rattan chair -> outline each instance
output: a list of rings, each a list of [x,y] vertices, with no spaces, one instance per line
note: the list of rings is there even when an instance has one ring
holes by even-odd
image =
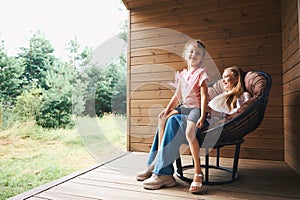
[[[209,127],[206,131],[197,134],[197,138],[202,149],[204,147],[206,151],[205,158],[205,162],[202,166],[205,170],[205,175],[203,183],[210,185],[230,183],[238,179],[238,164],[241,145],[244,141],[244,136],[250,133],[259,127],[259,126],[263,120],[268,100],[270,90],[272,83],[271,77],[265,72],[250,71],[245,74],[245,86],[247,91],[251,93],[252,97],[249,101],[240,108],[237,113],[218,122],[213,126]],[[235,146],[235,152],[233,158],[232,168],[226,167],[220,165],[220,152],[221,148],[230,145]],[[193,164],[182,166],[181,158],[177,158],[176,163],[177,168],[176,175],[182,180],[191,182],[193,178],[188,178],[184,173],[185,170],[193,168]],[[211,181],[209,171],[212,168],[216,170],[222,170],[221,173],[229,173],[230,178],[215,181]],[[209,94],[212,96],[216,95],[222,92],[221,80],[209,87]],[[211,165],[209,161],[209,149],[216,149],[216,161],[215,165]]]

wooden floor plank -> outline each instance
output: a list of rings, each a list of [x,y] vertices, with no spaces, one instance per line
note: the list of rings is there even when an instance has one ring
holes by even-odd
[[[57,200],[97,200],[100,198],[83,197],[85,196],[73,194],[68,194],[55,191],[46,191],[42,193],[35,196],[36,197],[40,198],[40,200],[42,199]],[[31,197],[30,200],[32,199]]]
[[[52,199],[47,198],[33,197],[29,198],[32,200],[50,200]]]
[[[158,200],[171,199],[177,200],[186,199],[221,199],[267,199],[265,200],[277,199],[281,200],[300,199],[300,176],[285,163],[280,161],[254,160],[241,159],[239,163],[239,179],[233,183],[223,185],[205,186],[202,192],[198,195],[191,194],[188,190],[189,184],[180,180],[176,177],[178,184],[176,187],[168,188],[163,188],[159,190],[147,190],[142,187],[142,182],[136,181],[135,175],[146,168],[147,153],[130,153],[127,155],[119,158],[105,164],[94,168],[71,178],[69,177],[62,182],[37,193],[32,193],[29,199],[34,200],[48,199],[63,200],[73,199],[77,200],[114,199],[160,199]],[[228,167],[232,166],[232,158],[221,158],[221,164]],[[182,156],[182,163],[187,164],[191,162],[191,156]],[[216,178],[224,177],[223,173],[216,171],[211,171]],[[184,173],[194,176],[192,169]],[[215,163],[215,158],[210,158],[211,163]],[[205,162],[202,157],[201,162]]]
[[[158,199],[167,200],[171,198],[174,199],[182,200],[186,199],[186,196],[179,196],[171,192],[159,192],[148,190],[139,189],[132,187],[124,188],[124,185],[120,184],[111,185],[106,182],[91,185],[91,184],[71,182],[67,184],[60,187],[53,188],[52,191],[48,191],[48,193],[53,192],[57,193],[66,194],[70,196],[82,196],[86,198],[110,199],[123,199],[124,197],[127,199],[141,199],[142,196],[144,200],[145,199]],[[174,188],[169,188],[170,190],[174,190]],[[198,199],[195,196],[194,199]]]

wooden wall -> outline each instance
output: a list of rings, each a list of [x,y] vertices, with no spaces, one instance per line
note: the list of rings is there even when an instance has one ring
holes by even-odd
[[[184,43],[190,38],[202,39],[207,48],[208,54],[206,60],[206,65],[212,78],[217,79],[225,67],[233,65],[241,66],[245,70],[261,70],[271,74],[273,81],[273,85],[264,121],[256,131],[248,135],[242,147],[241,158],[284,160],[283,119],[282,56],[281,13],[281,5],[279,0],[245,0],[241,1],[235,0],[204,0],[200,1],[190,0],[122,0],[130,10],[130,19],[128,81],[128,151],[149,151],[155,131],[157,122],[157,114],[165,107],[173,93],[173,89],[167,82],[174,80],[174,71],[183,69],[184,64],[180,56]],[[223,157],[232,155],[232,149],[228,148],[222,153]]]
[[[300,174],[300,62],[299,39],[299,18],[300,10],[299,0],[291,0],[289,1],[282,1],[282,31],[283,65],[283,88],[284,111],[284,131],[285,161],[292,167]]]

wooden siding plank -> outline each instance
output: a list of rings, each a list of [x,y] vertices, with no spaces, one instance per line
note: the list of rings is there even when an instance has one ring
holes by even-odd
[[[272,150],[276,150],[280,151],[283,147],[283,142],[279,137],[278,139],[270,138],[267,140],[263,140],[256,138],[247,138],[243,144],[242,146],[246,148],[253,149],[259,149]],[[151,146],[152,140],[153,142],[153,137],[145,137],[147,136],[139,138],[137,137],[134,138],[136,142],[136,144],[144,144],[144,142],[148,142],[147,144]],[[221,149],[229,149],[233,150],[234,147],[233,146],[231,147],[225,147]]]
[[[276,24],[276,22],[281,19],[275,15],[266,18],[262,18],[256,21],[245,23],[241,22],[240,24],[231,24],[223,25],[219,24],[208,28],[209,27],[203,26],[198,24],[189,26],[179,25],[175,26],[175,25],[164,27],[170,29],[170,31],[176,32],[178,39],[179,36],[184,37],[189,36],[189,37],[202,39],[204,42],[208,40],[221,39],[232,38],[236,37],[266,34],[271,34],[280,32],[280,25]],[[138,31],[142,31],[145,27],[143,28],[139,28]],[[152,26],[146,26],[148,30]],[[134,29],[132,34],[134,35],[135,32]],[[268,22],[268,26],[264,25]],[[137,41],[136,39],[131,42]]]
[[[156,49],[160,49],[173,52],[172,51],[172,48],[174,49],[173,51],[176,52],[178,47],[178,49],[183,46],[183,44],[190,38],[186,35],[182,34],[177,33],[179,34],[167,36],[163,36],[152,38],[145,38],[137,40],[132,40],[131,42],[132,48],[133,50],[141,48],[143,49],[146,48]],[[169,46],[172,45],[174,46]],[[182,50],[181,48],[180,51]]]
[[[280,64],[281,62],[281,54],[267,54],[263,55],[259,55],[245,56],[240,56],[225,58],[215,58],[213,59],[216,65],[221,68],[225,68],[225,67],[234,65],[241,66],[256,65],[275,64]]]
[[[149,56],[158,55],[169,54],[171,53],[177,55],[181,57],[183,46],[184,48],[184,44],[167,44],[169,45],[164,45],[158,46],[154,48],[141,48],[132,50],[131,55],[132,53],[132,57]]]
[[[136,57],[132,57],[131,60],[131,65],[149,64],[154,64],[158,63],[161,64],[167,62],[167,63],[172,62],[182,62],[182,58],[180,56],[170,53],[169,54],[157,55],[152,56]]]
[[[235,26],[236,27],[255,24],[253,23],[260,24],[266,21],[280,20],[280,11],[276,11],[270,10],[272,11],[267,11],[257,15],[249,18],[240,16],[235,16],[229,19],[226,18],[226,14],[227,15],[230,16],[232,12],[228,11],[222,15],[225,15],[225,16],[219,15],[216,13],[208,13],[211,15],[203,14],[204,15],[198,14],[196,16],[184,17],[185,18],[170,17],[170,16],[151,21],[135,23],[131,24],[132,28],[132,31],[138,31],[147,28],[147,29],[156,27],[167,28],[178,31],[174,26],[191,26],[190,31],[193,26],[198,26],[198,31],[200,28],[200,33],[206,30],[213,29],[227,28]],[[207,19],[208,16],[213,17],[211,16],[218,15],[213,19]],[[281,29],[280,24],[277,26],[277,29]],[[255,28],[264,28],[262,26]],[[179,31],[179,33],[183,33],[185,32]]]
[[[157,125],[157,118],[156,116],[152,116],[138,117],[132,116],[130,121],[136,125],[143,126],[153,125]],[[261,125],[263,127],[271,127],[280,129],[284,126],[283,125],[282,117],[265,117]]]
[[[146,73],[156,73],[161,72],[178,71],[183,69],[181,68],[185,65],[184,64],[183,62],[167,62],[163,64],[143,64],[135,66],[132,66],[131,70],[131,74]]]
[[[293,81],[287,83],[283,86],[284,94],[284,95],[296,93],[300,91],[300,77],[296,77]]]
[[[169,99],[153,99],[155,100],[149,99],[145,99],[147,100],[132,100],[132,102],[130,103],[132,103],[131,107],[132,109],[137,108],[149,108],[153,106],[154,105],[167,105],[167,104],[169,101]]]
[[[146,143],[151,144],[153,140],[154,135],[156,132],[156,126],[134,126],[130,135],[131,139],[132,142],[137,143]],[[274,128],[272,129],[261,127],[249,134],[245,137],[246,141],[248,138],[255,139],[276,139],[278,140],[282,139],[283,134],[282,130]]]
[[[283,81],[283,83],[284,85],[292,82],[295,81],[296,78],[300,77],[300,61],[296,66],[287,71],[284,72]]]
[[[297,0],[290,0],[289,3],[288,3],[281,1],[281,14],[282,12],[281,19],[281,23],[282,29],[285,29],[290,23],[294,23],[294,17],[290,17],[293,16],[297,16]]]
[[[297,30],[298,26],[298,19],[297,13],[294,13],[290,18],[289,25],[286,26],[282,31],[282,42],[283,50],[284,52],[289,45],[290,41],[291,41],[298,35],[298,31],[300,30]]]
[[[181,71],[183,68],[183,63],[178,64],[178,70],[174,69],[172,65],[169,62],[168,65],[159,64],[147,65],[143,65],[133,66],[134,70],[132,70],[131,74],[137,76],[140,74],[143,75],[150,73],[163,73],[168,72],[167,74],[173,73],[173,78],[171,74],[169,80],[161,81],[150,82],[145,79],[144,81],[134,82],[131,83],[132,88],[141,88],[143,91],[146,86],[144,85],[147,84],[151,84],[155,85],[156,83],[160,85],[160,84],[164,85],[168,88],[170,88],[169,86],[169,82],[174,80],[175,71]],[[280,91],[280,88],[277,88],[277,85],[281,85],[282,84],[281,77],[281,69],[279,68],[279,64],[271,64],[270,65],[266,65],[244,66],[240,66],[244,71],[259,70],[265,71],[269,73],[274,80],[273,79],[273,84],[272,88],[276,88],[276,90],[274,91]],[[223,71],[223,68],[218,69],[215,67],[216,69],[206,67],[211,78],[213,77],[213,71],[217,70],[218,76],[217,80],[218,79],[220,79],[221,75],[220,71]],[[216,81],[213,78],[212,81]],[[158,70],[161,69],[161,71]]]
[[[300,51],[298,47],[297,51],[296,51],[286,60],[285,61],[284,63],[283,61],[283,72],[285,72],[293,68],[297,65],[299,64],[300,60],[300,55],[299,57]]]
[[[237,50],[240,52],[239,56],[247,55],[251,55],[266,54],[266,51],[268,54],[277,53],[281,53],[281,44],[279,43],[274,43],[270,44],[264,43],[259,43],[255,44],[252,40],[253,45],[247,44],[249,45],[234,45],[228,46],[230,45],[220,46],[221,45],[216,46],[216,42],[208,51],[208,53],[214,57],[217,57],[216,54],[220,57],[231,57],[236,55],[235,51]],[[151,63],[164,62],[167,60],[170,62],[182,61],[181,54],[178,50],[178,54],[170,53],[161,50],[161,48],[165,48],[163,47],[157,47],[157,49],[151,49],[140,51],[134,51],[137,53],[134,55],[132,55],[133,59],[137,59],[137,60],[141,59],[141,56],[143,56],[142,59],[146,58],[146,60],[141,60],[139,61],[143,63],[134,63],[138,61],[135,61],[131,63],[132,65],[143,64],[144,61],[146,63],[150,61]],[[298,41],[299,40],[295,39],[295,42],[298,46]],[[227,41],[225,40],[216,40],[221,43],[223,42],[221,41]],[[158,60],[163,58],[163,61]],[[247,42],[251,43],[251,40]]]
[[[296,52],[299,51],[299,38],[297,34],[292,40],[289,45],[286,49],[286,50],[283,51],[283,62],[284,62]],[[298,26],[294,26],[296,27],[293,29],[297,29],[298,32]]]
[[[266,54],[262,53],[257,54],[253,53],[249,55],[248,56],[245,52],[244,55],[233,54],[231,55],[225,55],[229,57],[222,57],[220,56],[218,51],[212,52],[215,54],[211,54],[209,50],[209,52],[212,57],[212,59],[213,67],[217,66],[222,69],[226,67],[234,65],[243,66],[248,66],[273,65],[280,64],[282,60],[281,59],[281,52],[271,54],[265,53]],[[164,64],[162,63],[158,63],[154,56],[153,58],[149,59],[145,58],[141,58],[136,62],[139,62],[135,64],[142,64],[144,60],[146,62],[145,63],[157,65],[155,64]],[[297,60],[293,60],[293,62],[298,62],[296,61],[300,58],[296,58]],[[167,67],[169,63],[165,63]],[[164,61],[163,59],[162,62]]]
[[[135,82],[131,83],[132,85],[132,91],[137,91],[135,90],[144,91],[152,91],[164,89],[175,90],[175,88],[174,87],[170,85],[170,83],[173,78],[171,78],[167,81],[161,81],[151,82],[147,81],[145,82],[139,81],[141,82]]]
[[[299,100],[300,92],[294,92],[296,93],[292,93],[284,95],[283,100],[284,98],[284,108],[297,106],[299,105]]]
[[[166,100],[161,102],[153,101],[156,103],[146,105],[145,108],[143,104],[138,107],[134,108],[131,108],[132,117],[157,117],[160,112],[167,106],[168,100]],[[280,107],[269,107],[266,114],[265,113],[265,117],[272,118],[276,117],[277,118],[283,117],[281,116],[283,115],[278,115],[278,111],[282,111],[282,106]]]
[[[152,99],[169,99],[173,96],[173,92],[169,90],[162,90],[160,91],[136,91],[131,95],[131,99],[134,100],[139,100],[143,99],[147,100]]]
[[[154,73],[136,74],[132,74],[131,77],[131,83],[138,82],[148,82],[154,84],[155,84],[156,80],[157,82],[168,81],[174,80],[174,71],[170,71],[168,72],[164,72],[158,73],[160,72]],[[158,88],[161,89],[166,89],[166,85],[164,88]],[[157,83],[156,85],[158,85]],[[162,87],[161,85],[160,87]],[[169,86],[168,88],[170,88]]]
[[[213,0],[191,1],[184,0],[180,2],[169,2],[161,3],[157,5],[148,6],[140,9],[133,9],[132,17],[140,21],[146,21],[150,19],[158,19],[166,16],[173,15],[186,16],[187,14],[202,13],[202,14],[207,13],[219,11],[232,9],[237,10],[242,8],[246,8],[251,6],[255,6],[264,5],[270,3],[277,3],[276,0],[262,0],[258,1],[244,0],[242,2],[238,2],[238,4],[236,0],[229,0],[222,2],[217,0]]]
[[[259,159],[266,160],[283,160],[284,155],[282,151],[282,150],[267,149],[261,148],[255,148],[257,149],[249,148],[245,147],[245,145],[241,147],[240,157],[243,158],[248,159],[254,157],[258,157]],[[149,152],[151,147],[151,144],[139,143],[133,143],[131,147],[131,151],[136,151]],[[233,157],[234,153],[235,152],[231,149],[224,149],[226,148],[225,146],[223,150],[222,148],[221,155],[223,157]],[[188,151],[187,154],[189,154]]]
[[[132,85],[132,91],[137,91],[135,90],[144,91],[152,91],[164,89],[175,91],[175,88],[171,85],[170,85],[173,79],[173,78],[167,81],[149,82],[135,82],[131,83]]]

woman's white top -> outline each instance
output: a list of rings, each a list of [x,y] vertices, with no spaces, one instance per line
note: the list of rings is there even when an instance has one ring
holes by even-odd
[[[209,107],[215,111],[226,114],[232,114],[236,112],[243,104],[251,98],[251,97],[250,93],[246,92],[245,92],[237,99],[236,108],[235,108],[230,111],[229,110],[226,104],[226,92],[225,92],[216,96],[208,103]]]

